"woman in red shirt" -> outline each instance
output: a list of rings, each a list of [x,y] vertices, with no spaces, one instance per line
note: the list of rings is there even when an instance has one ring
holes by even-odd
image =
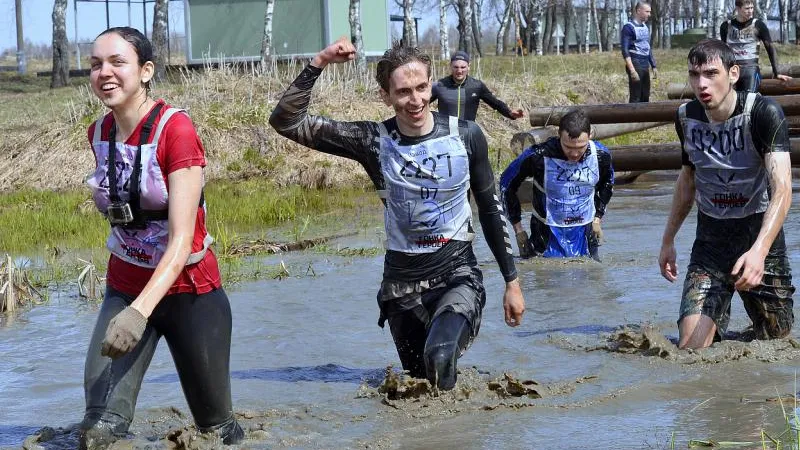
[[[126,434],[133,417],[136,400],[147,367],[162,336],[167,341],[190,409],[200,432],[216,431],[226,445],[240,442],[244,433],[233,415],[229,370],[231,331],[231,307],[222,286],[217,261],[209,246],[213,241],[206,231],[203,195],[204,149],[187,114],[149,96],[154,69],[152,45],[136,28],[119,27],[106,30],[97,37],[92,48],[90,82],[94,94],[112,111],[89,127],[88,134],[96,160],[96,170],[87,178],[97,207],[112,224],[107,246],[111,253],[108,265],[106,293],[89,346],[85,367],[86,412],[82,426],[87,446],[102,445]]]

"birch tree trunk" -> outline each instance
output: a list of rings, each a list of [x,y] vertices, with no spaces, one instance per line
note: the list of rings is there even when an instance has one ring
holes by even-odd
[[[603,52],[603,48],[602,35],[600,21],[598,20],[597,5],[596,0],[590,0],[589,5],[590,3],[591,22],[595,27],[595,35],[599,52]]]
[[[511,17],[511,12],[514,5],[514,0],[508,0],[505,6],[503,15],[500,21],[500,26],[497,34],[496,43],[496,55],[500,56],[505,53],[505,36],[507,32]]]
[[[472,18],[472,0],[458,0],[457,7],[458,5],[459,19],[458,27],[459,35],[459,50],[471,53],[474,44],[473,41]]]
[[[274,0],[266,0],[266,6],[264,22],[264,29],[262,37],[260,56],[260,63],[262,70],[269,71],[272,69],[273,61],[272,28],[274,5]]]
[[[580,22],[579,22],[576,9],[575,9],[573,0],[568,0],[569,4],[569,14],[571,18],[573,28],[575,32],[576,44],[577,50],[579,54],[583,44],[587,43],[586,39],[587,37],[586,33],[581,34],[580,26]],[[565,36],[563,39],[564,48],[566,54],[566,49],[569,48],[569,44],[568,39],[569,32],[566,26],[564,32]]]
[[[405,46],[416,47],[417,45],[417,40],[415,23],[413,15],[414,0],[403,0],[403,17],[404,15],[403,40]]]
[[[692,0],[692,11],[694,12],[693,23],[693,28],[698,28],[702,26],[701,4],[701,0]]]
[[[589,54],[590,46],[590,41],[589,37],[591,33],[592,16],[591,15],[591,8],[586,8],[585,21],[586,25],[584,29],[584,39],[585,53]]]
[[[716,0],[715,5],[713,17],[714,18],[712,27],[713,27],[712,33],[710,36],[714,38],[720,38],[719,34],[719,30],[721,25],[726,19],[726,4],[725,0]]]
[[[781,43],[785,45],[789,43],[789,24],[788,20],[789,10],[789,4],[788,0],[780,0],[781,8]]]
[[[57,88],[67,86],[69,81],[69,49],[66,28],[66,18],[67,0],[55,0],[52,13],[53,32],[52,45],[52,53],[53,57],[52,64],[52,71],[50,88]]]
[[[358,73],[362,75],[366,74],[367,68],[362,36],[361,15],[361,0],[350,0],[349,11],[349,20],[351,36],[351,42],[354,46],[356,50],[356,57],[355,62]]]
[[[450,57],[449,40],[447,16],[447,4],[446,0],[439,0],[439,30],[440,52],[440,58],[445,61],[448,61]]]
[[[155,0],[153,21],[151,41],[153,48],[155,69],[154,80],[160,81],[165,80],[168,48],[167,47],[167,32],[168,10],[168,0]]]
[[[665,29],[664,34],[664,39],[662,48],[671,49],[671,36],[674,31],[673,19],[672,16],[673,5],[675,0],[664,0],[664,17],[662,21],[664,24]]]
[[[481,23],[481,12],[482,0],[472,0],[472,20],[473,42],[478,56],[483,56],[481,38],[482,38]]]

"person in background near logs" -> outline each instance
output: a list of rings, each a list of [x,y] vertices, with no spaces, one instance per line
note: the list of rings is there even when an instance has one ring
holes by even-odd
[[[365,168],[385,206],[386,251],[382,284],[377,298],[380,310],[379,324],[382,328],[387,319],[403,367],[412,377],[428,379],[434,387],[445,390],[454,388],[457,375],[457,360],[478,334],[486,296],[481,273],[472,246],[474,231],[469,197],[475,200],[484,236],[505,280],[503,303],[506,324],[513,327],[520,324],[525,307],[500,204],[497,198],[484,134],[475,123],[430,111],[431,81],[431,59],[416,48],[396,44],[377,62],[376,77],[383,102],[394,109],[395,116],[382,122],[342,122],[307,114],[314,84],[327,65],[353,60],[355,49],[348,39],[343,38],[318,53],[287,89],[270,117],[270,123],[281,135],[310,148],[357,161]]]
[[[97,208],[107,217],[112,229],[106,244],[111,253],[108,264],[106,292],[89,345],[85,366],[85,417],[81,424],[83,445],[96,449],[127,435],[142,381],[162,335],[167,342],[189,407],[199,431],[217,433],[225,445],[239,443],[245,434],[233,414],[229,368],[232,320],[229,301],[222,287],[216,258],[209,247],[213,241],[205,226],[206,211],[202,193],[205,161],[203,146],[189,117],[183,112],[149,96],[154,69],[152,44],[136,28],[121,27],[104,30],[94,42],[90,59],[90,87],[110,112],[89,127],[88,135],[97,165],[87,179]]]
[[[591,127],[589,119],[580,109],[572,110],[562,118],[559,125],[559,135],[525,150],[505,169],[500,178],[501,199],[514,230],[521,257],[526,258],[533,256],[560,257],[590,256],[599,261],[598,247],[603,235],[601,223],[607,205],[613,194],[614,174],[610,151],[599,142],[590,140]],[[533,177],[531,231],[530,239],[521,222],[521,208],[517,193],[523,180]]]
[[[756,93],[738,92],[733,87],[738,80],[739,70],[732,49],[721,40],[707,39],[695,45],[688,54],[689,83],[697,99],[679,107],[675,124],[682,146],[683,165],[676,184],[671,209],[664,233],[658,261],[662,275],[672,283],[678,276],[674,238],[696,200],[698,208],[696,234],[684,283],[678,323],[680,348],[703,348],[722,338],[730,320],[731,302],[734,291],[739,293],[752,324],[749,335],[760,340],[784,337],[790,333],[794,321],[792,296],[794,291],[782,225],[790,208],[792,192],[791,181],[790,145],[783,109],[771,99]]]
[[[629,103],[649,102],[651,86],[650,66],[653,70],[653,79],[657,79],[658,74],[650,43],[650,31],[646,23],[651,13],[651,7],[648,2],[640,0],[635,4],[633,18],[624,25],[621,31],[621,50],[626,66],[629,84]]]
[[[451,75],[437,81],[432,88],[431,103],[438,100],[438,111],[443,114],[456,117],[465,120],[475,121],[479,105],[481,100],[504,116],[513,120],[523,117],[524,113],[522,109],[511,110],[508,105],[497,98],[482,81],[469,76],[470,55],[463,51],[457,51],[452,55],[450,64]]]
[[[791,80],[790,76],[778,74],[778,68],[776,52],[772,42],[769,30],[766,24],[762,21],[753,17],[754,7],[754,0],[735,0],[735,16],[730,20],[723,22],[720,27],[720,37],[732,48],[736,58],[736,63],[739,67],[739,80],[734,89],[752,92],[758,92],[761,79],[759,63],[759,42],[763,42],[772,68],[773,77],[784,81]]]

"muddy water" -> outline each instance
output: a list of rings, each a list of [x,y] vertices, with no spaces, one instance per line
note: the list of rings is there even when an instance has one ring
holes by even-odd
[[[507,448],[576,449],[668,448],[673,433],[677,448],[684,448],[689,439],[759,442],[743,448],[760,448],[760,430],[777,436],[784,427],[780,403],[768,399],[795,392],[796,363],[800,351],[788,340],[773,344],[728,342],[702,355],[669,349],[665,357],[646,356],[648,350],[610,351],[622,325],[635,337],[642,325],[664,338],[658,345],[666,348],[677,335],[676,319],[681,287],[662,280],[655,263],[671,197],[672,176],[650,176],[633,185],[618,187],[604,222],[606,241],[601,248],[604,265],[582,261],[538,261],[519,264],[528,310],[523,325],[512,330],[502,323],[502,279],[482,238],[477,241],[478,260],[483,261],[488,297],[481,334],[459,363],[464,372],[455,391],[437,396],[424,394],[419,398],[388,400],[378,390],[388,364],[399,365],[390,334],[378,327],[375,294],[380,280],[382,257],[343,257],[310,251],[264,259],[269,265],[284,260],[292,277],[241,284],[228,289],[234,316],[232,367],[234,405],[250,437],[243,448],[323,448],[484,449]],[[64,427],[80,419],[83,403],[82,382],[83,358],[98,306],[77,300],[69,289],[49,303],[2,319],[0,338],[0,448],[19,448],[25,438],[43,426]],[[164,435],[192,424],[167,348],[162,342],[143,385],[132,430],[137,436],[125,448],[169,448]],[[785,229],[793,268],[800,268],[800,209],[794,206]],[[696,223],[692,213],[677,239],[679,266],[684,272]],[[331,245],[352,248],[380,246],[376,227]],[[538,382],[525,384],[539,395],[510,396],[502,374]],[[741,330],[749,324],[738,297],[734,299],[731,330]],[[40,445],[57,449],[57,439]]]

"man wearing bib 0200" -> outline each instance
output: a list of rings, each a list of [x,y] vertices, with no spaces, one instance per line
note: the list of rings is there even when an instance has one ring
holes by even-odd
[[[601,221],[613,193],[614,174],[610,151],[599,142],[590,140],[591,125],[586,115],[579,110],[572,110],[560,120],[559,135],[541,144],[528,148],[507,167],[500,179],[501,198],[510,221],[514,229],[521,257],[526,258],[531,256],[562,257],[589,256],[599,261],[598,248],[602,235]],[[517,192],[524,179],[533,178],[531,232],[530,239],[521,222],[521,208]]]
[[[519,326],[525,307],[502,215],[502,209],[495,193],[486,140],[480,128],[473,123],[430,111],[431,83],[430,57],[413,48],[396,45],[385,53],[378,63],[376,76],[383,101],[394,109],[395,116],[383,122],[340,122],[307,113],[314,83],[328,64],[353,60],[355,50],[349,40],[343,38],[319,52],[286,91],[271,116],[270,123],[280,134],[310,148],[355,160],[365,168],[385,206],[386,250],[383,279],[378,296],[381,326],[388,322],[403,368],[416,378],[426,378],[439,389],[452,389],[456,381],[456,361],[478,333],[485,297],[482,276],[472,249],[473,229],[469,196],[476,201],[483,233],[505,280],[504,306],[506,323],[510,326]]]
[[[791,274],[782,227],[791,203],[790,143],[783,111],[774,101],[759,94],[733,90],[739,74],[733,50],[721,40],[706,39],[691,48],[688,57],[689,82],[697,99],[680,106],[676,119],[676,130],[681,141],[683,166],[676,183],[671,210],[662,240],[659,262],[662,275],[671,282],[677,279],[675,236],[695,201],[698,207],[696,235],[684,284],[679,317],[679,347],[684,348],[702,348],[723,337],[729,323],[733,291],[739,292],[752,325],[752,337],[758,339],[780,338],[789,334],[794,321]]]

